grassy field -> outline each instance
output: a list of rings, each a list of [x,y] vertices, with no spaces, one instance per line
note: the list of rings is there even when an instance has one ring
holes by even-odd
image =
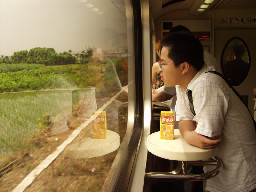
[[[27,137],[38,131],[39,127],[38,124],[45,120],[42,119],[45,115],[49,115],[51,117],[55,117],[56,115],[64,112],[72,115],[73,109],[76,103],[82,98],[94,97],[96,92],[91,89],[85,89],[81,90],[65,90],[43,91],[28,92],[14,93],[0,94],[0,107],[1,111],[0,118],[0,155],[11,150],[16,150],[15,148],[24,146],[22,144],[26,137]]]
[[[47,66],[36,64],[0,64],[0,150],[0,155],[18,147],[22,148],[25,138],[39,131],[38,124],[43,122],[46,115],[52,117],[64,112],[72,114],[72,110],[79,100],[85,97],[88,97],[89,92],[81,91],[81,89],[92,87],[96,88],[96,94],[102,98],[113,94],[116,90],[121,88],[119,77],[123,73],[117,74],[122,69],[115,71],[117,60],[113,62],[110,60],[105,62],[105,64],[97,61],[86,64],[77,64],[57,66]]]
[[[42,64],[28,64],[24,63],[20,64],[7,64],[1,63],[0,66],[0,73],[13,72],[24,70],[26,69],[27,70],[36,69],[46,66]]]
[[[12,67],[7,68],[11,71],[0,72],[0,92],[14,92],[28,90],[52,89],[61,88],[72,88],[81,87],[94,86],[90,79],[93,79],[93,75],[88,69],[88,65],[74,65],[52,66],[42,66],[38,68],[33,68],[32,64],[27,67],[29,65],[20,64],[16,64],[16,68]],[[5,65],[1,64],[2,68],[4,68],[4,66],[8,66],[8,64]],[[83,77],[84,81],[80,81]],[[22,67],[24,67],[22,71]]]

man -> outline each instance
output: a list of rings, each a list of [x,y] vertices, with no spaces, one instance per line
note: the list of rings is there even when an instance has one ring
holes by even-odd
[[[197,38],[190,34],[184,33],[173,33],[162,41],[161,63],[161,75],[167,87],[176,86],[177,100],[176,107],[177,121],[179,121],[179,127],[181,134],[187,143],[205,149],[218,147],[216,155],[223,160],[223,167],[218,175],[206,181],[206,191],[214,192],[217,191],[226,192],[230,191],[235,192],[243,192],[256,191],[256,135],[253,122],[250,114],[246,107],[222,78],[215,74],[207,72],[208,70],[204,62],[202,46]],[[194,115],[192,111],[191,104],[188,98],[188,93],[192,91]]]
[[[159,102],[167,101],[168,100],[172,98],[172,101],[168,103],[170,105],[170,109],[175,110],[176,100],[176,91],[175,87],[170,87],[164,86],[158,89],[154,89],[152,93],[152,101]],[[212,56],[209,52],[205,51],[204,52],[204,60],[209,70],[216,70],[217,63],[216,58]],[[192,34],[190,30],[186,27],[182,25],[177,25],[170,30],[168,34],[169,35],[175,32],[176,33],[180,32],[185,33],[190,33]]]

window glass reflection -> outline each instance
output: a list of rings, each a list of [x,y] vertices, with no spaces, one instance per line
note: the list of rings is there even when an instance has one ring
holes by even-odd
[[[224,74],[231,85],[236,86],[240,85],[245,79],[247,77],[250,67],[250,56],[249,51],[245,43],[242,39],[238,38],[232,38],[226,45],[223,52],[222,57],[222,69]]]
[[[0,169],[10,164],[12,168],[0,177],[1,190],[8,191],[13,189],[38,165],[49,155],[56,151],[57,147],[69,142],[63,151],[38,177],[29,187],[27,191],[100,191],[104,183],[116,154],[126,132],[127,118],[127,95],[122,88],[128,84],[127,32],[125,6],[123,0],[41,0],[37,1],[29,0],[0,0],[0,122]]]

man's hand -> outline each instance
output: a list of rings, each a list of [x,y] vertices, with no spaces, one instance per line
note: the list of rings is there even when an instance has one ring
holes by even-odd
[[[152,101],[155,102],[159,102],[166,101],[172,98],[173,96],[168,94],[164,92],[164,87],[162,87],[158,89],[153,89],[152,92]]]
[[[124,92],[128,93],[128,85],[122,87],[123,91],[126,91]]]
[[[208,138],[202,135],[201,135],[194,131],[189,131],[184,134],[184,139],[185,139],[187,143],[200,148],[205,149],[211,149],[216,147],[220,144],[221,140],[221,138],[219,137],[212,138]]]
[[[179,128],[182,136],[187,143],[197,147],[205,149],[209,149],[217,147],[220,144],[221,140],[220,136],[210,138],[199,134],[195,131],[196,127],[196,122],[189,120],[181,120],[179,124]]]

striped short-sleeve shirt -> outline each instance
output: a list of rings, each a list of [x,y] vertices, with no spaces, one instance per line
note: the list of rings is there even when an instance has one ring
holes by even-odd
[[[177,121],[186,120],[191,120],[197,122],[196,132],[202,135],[210,137],[221,135],[222,141],[218,147],[216,155],[223,160],[223,167],[218,175],[206,181],[206,190],[213,192],[227,191],[238,192],[247,192],[256,188],[256,135],[252,119],[246,107],[235,94],[220,76],[210,73],[206,73],[208,69],[204,68],[199,71],[189,84],[187,90],[184,89],[179,86],[176,86],[177,99],[176,107]],[[190,110],[187,93],[188,89],[192,91],[193,104],[196,116]],[[207,171],[207,167],[204,169]]]

